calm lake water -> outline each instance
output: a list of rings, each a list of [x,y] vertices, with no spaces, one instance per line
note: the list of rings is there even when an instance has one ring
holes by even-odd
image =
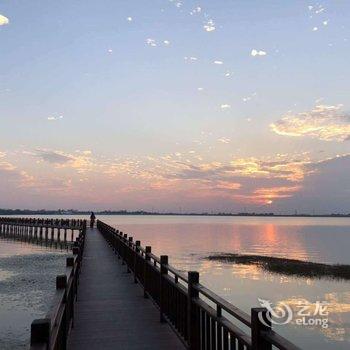
[[[273,326],[280,333],[304,349],[350,349],[350,283],[342,281],[290,277],[266,272],[255,266],[241,265],[210,261],[204,258],[210,254],[223,252],[265,255],[321,262],[350,264],[350,218],[303,218],[231,217],[145,216],[100,216],[99,219],[108,223],[139,240],[143,246],[151,244],[153,253],[169,255],[170,264],[184,271],[191,270],[199,270],[201,282],[237,306],[248,312],[252,306],[260,306],[258,298],[270,300],[274,304],[285,303],[291,307],[294,312],[300,311],[300,304],[323,302],[328,302],[328,328],[313,325],[299,326],[293,321],[287,325]],[[43,316],[48,309],[48,301],[54,290],[54,278],[64,267],[65,253],[22,243],[0,240],[0,320],[0,348],[14,348],[14,343],[18,348],[28,336],[29,325],[33,318]],[[16,316],[8,321],[9,314]],[[313,307],[308,311],[315,311]]]
[[[59,251],[16,241],[16,242],[0,238],[0,350],[24,349],[28,348],[30,332],[30,325],[33,319],[37,318],[44,317],[49,309],[55,290],[55,276],[65,272],[65,259],[67,252],[63,251]]]

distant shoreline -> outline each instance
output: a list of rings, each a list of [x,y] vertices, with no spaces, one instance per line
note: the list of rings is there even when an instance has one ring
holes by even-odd
[[[340,218],[338,217],[350,218],[350,214],[340,214],[336,213],[328,214],[286,214],[264,213],[205,213],[180,213],[172,212],[162,213],[158,212],[136,211],[128,211],[122,210],[120,211],[95,211],[95,215],[108,215],[133,216],[137,215],[142,216],[196,216],[219,217],[294,217],[331,218]],[[90,215],[91,211],[67,210],[36,210],[4,209],[0,209],[0,215],[4,216],[5,215],[60,215]]]

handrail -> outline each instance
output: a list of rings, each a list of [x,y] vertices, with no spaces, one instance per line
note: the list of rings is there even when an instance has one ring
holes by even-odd
[[[84,224],[85,220],[79,219],[56,219],[34,218],[29,218],[7,217],[0,217],[0,225],[15,225],[36,226],[62,228],[73,229],[82,228]]]
[[[250,315],[240,309],[199,283],[199,273],[191,270],[187,275],[168,264],[168,256],[163,255],[159,257],[153,254],[150,246],[142,247],[140,241],[135,241],[124,233],[103,222],[98,220],[97,227],[130,273],[134,273],[134,280],[142,285],[144,290],[144,296],[151,299],[159,307],[161,323],[167,321],[184,343],[188,349],[236,349],[271,350],[273,346],[278,349],[285,350],[299,350],[297,346],[273,331],[269,322],[270,314],[266,308],[252,308]],[[236,325],[237,322],[242,324],[244,329],[250,329],[250,334]],[[207,300],[214,304],[214,307],[209,304]],[[223,311],[228,314],[223,316]]]
[[[193,288],[213,302],[222,309],[226,311],[227,313],[236,318],[244,324],[249,327],[251,326],[251,322],[250,315],[241,310],[235,306],[207,288],[202,285],[198,283]]]
[[[251,340],[249,336],[243,331],[240,328],[233,324],[229,321],[225,319],[222,319],[222,317],[217,315],[217,313],[214,309],[201,299],[198,298],[193,301],[197,304],[197,305],[201,307],[206,313],[210,315],[211,319],[215,320],[217,322],[221,322],[226,328],[226,329],[231,331],[231,333],[235,334],[235,335],[241,344],[243,344],[249,348],[251,347]]]
[[[262,332],[262,337],[268,341],[273,345],[277,347],[282,350],[298,350],[300,349],[288,340],[278,334],[272,330],[269,332]]]
[[[73,256],[66,258],[66,274],[56,276],[56,292],[53,301],[53,305],[50,311],[47,313],[45,318],[34,320],[31,325],[31,343],[30,350],[41,350],[66,349],[68,333],[74,325],[74,304],[77,299],[77,286],[78,286],[86,233],[86,222],[84,219],[79,225],[80,228],[79,235],[76,239],[73,246]]]
[[[188,279],[186,275],[182,272],[175,268],[170,265],[165,265],[165,266],[168,270],[169,271],[174,274],[174,276],[178,278],[187,283],[188,283]]]
[[[45,244],[59,243],[62,248],[62,244],[67,247],[73,244],[75,233],[76,231],[80,235],[81,231],[86,229],[86,221],[78,219],[55,219],[33,218],[2,217],[1,217],[0,218],[0,234],[5,237],[8,237],[32,243],[40,243],[45,242]],[[72,230],[69,238],[68,236],[68,230]]]

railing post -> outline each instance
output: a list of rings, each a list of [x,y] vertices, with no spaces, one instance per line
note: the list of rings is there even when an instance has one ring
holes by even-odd
[[[199,298],[199,292],[193,286],[199,283],[199,273],[195,271],[188,271],[188,294],[187,315],[187,319],[188,341],[190,350],[195,350],[199,349],[199,320],[198,316],[196,312],[196,306],[193,301],[193,298]]]
[[[143,272],[144,276],[144,284],[143,282],[144,288],[144,298],[148,298],[148,287],[147,274],[148,266],[150,259],[151,250],[151,246],[146,246],[145,249],[145,253],[144,270]]]
[[[127,234],[123,234],[122,243],[123,241],[122,248],[122,265],[125,265],[126,246],[127,242]]]
[[[69,267],[73,267],[74,265],[74,257],[67,257],[66,260],[66,266]]]
[[[61,289],[66,288],[67,282],[67,276],[65,275],[57,275],[56,278],[56,289]]]
[[[72,270],[73,280],[71,290],[69,294],[67,294],[67,306],[69,309],[69,314],[71,319],[68,319],[68,326],[71,320],[72,329],[73,327],[74,329],[74,313],[75,315],[74,308],[74,304],[75,294],[74,296],[75,286],[76,273],[74,270],[74,257],[67,257],[66,261],[66,265],[67,267],[71,267],[73,271]]]
[[[74,291],[75,299],[77,302],[78,298],[78,281],[80,272],[81,264],[80,248],[76,247],[73,247],[73,255],[77,255],[77,262],[76,273],[77,275],[75,279],[74,280]]]
[[[139,248],[141,244],[141,243],[138,239],[136,242],[135,240],[135,245],[134,262],[134,283],[137,283],[137,261],[140,249]]]
[[[166,300],[165,300],[167,296],[166,293],[164,286],[165,286],[163,275],[165,275],[168,273],[168,269],[166,267],[168,264],[168,256],[164,255],[163,255],[161,256],[160,257],[160,293],[159,297],[160,303],[159,301],[160,311],[160,322],[165,322],[164,313],[164,308]]]
[[[219,326],[219,322],[217,322],[217,345],[218,349],[221,349],[222,347],[222,327]],[[221,306],[217,305],[216,306],[216,316],[218,320],[222,317],[222,310]],[[225,339],[224,342],[224,347],[226,350],[225,343]],[[227,347],[228,349],[228,345],[227,343]]]
[[[251,332],[252,346],[252,350],[272,350],[272,344],[265,340],[261,335],[262,332],[268,332],[271,328],[271,324],[270,319],[267,308],[251,308]]]
[[[116,250],[117,258],[120,259],[120,235],[119,230],[116,230],[115,236],[116,238]]]
[[[45,349],[49,349],[50,345],[50,333],[51,323],[50,319],[46,318],[42,319],[38,319],[34,320],[31,324],[31,333],[30,342],[31,346],[37,345],[41,344],[41,345],[45,344],[46,345]]]
[[[79,264],[80,262],[80,248],[78,246],[74,246],[72,251],[73,253],[73,255],[77,255]]]
[[[64,308],[63,318],[62,319],[63,324],[61,327],[64,329],[62,342],[64,345],[64,349],[66,349],[67,340],[68,332],[68,325],[69,323],[67,319],[67,309],[66,311],[67,303],[67,298],[66,291],[65,291],[64,292],[64,296],[63,300],[65,305]],[[65,275],[60,275],[56,276],[56,290],[59,290],[66,289],[67,283],[67,276]],[[59,341],[58,339],[58,343],[61,343],[60,339]]]
[[[130,261],[131,259],[130,258],[133,253],[132,246],[133,241],[133,237],[129,237],[128,239],[127,248],[127,272],[130,273],[131,271],[130,266],[129,266],[131,261]]]

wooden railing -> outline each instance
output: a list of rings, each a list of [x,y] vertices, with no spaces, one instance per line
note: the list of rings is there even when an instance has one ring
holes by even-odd
[[[97,227],[115,251],[118,257],[127,268],[127,272],[133,272],[135,283],[139,283],[143,286],[145,298],[150,297],[159,308],[160,312],[160,321],[169,323],[188,349],[223,350],[243,350],[247,349],[260,350],[269,350],[273,348],[285,350],[295,350],[299,348],[272,330],[270,319],[267,309],[263,308],[252,308],[250,315],[239,309],[199,283],[199,272],[191,271],[186,275],[169,265],[167,255],[158,257],[152,254],[151,246],[141,247],[140,241],[133,242],[133,238],[98,220]]]
[[[58,243],[65,246],[69,246],[73,244],[74,238],[79,235],[86,224],[85,220],[67,219],[44,219],[24,218],[2,217],[0,219],[0,235],[4,237],[34,243]]]
[[[73,248],[73,256],[66,259],[66,273],[56,277],[56,290],[51,311],[47,314],[45,318],[34,320],[31,325],[31,342],[30,350],[62,350],[66,349],[68,335],[71,329],[74,325],[74,304],[77,299],[79,276],[82,262],[82,258],[86,231],[86,221],[84,220],[79,223],[80,229],[79,234],[74,243]]]

